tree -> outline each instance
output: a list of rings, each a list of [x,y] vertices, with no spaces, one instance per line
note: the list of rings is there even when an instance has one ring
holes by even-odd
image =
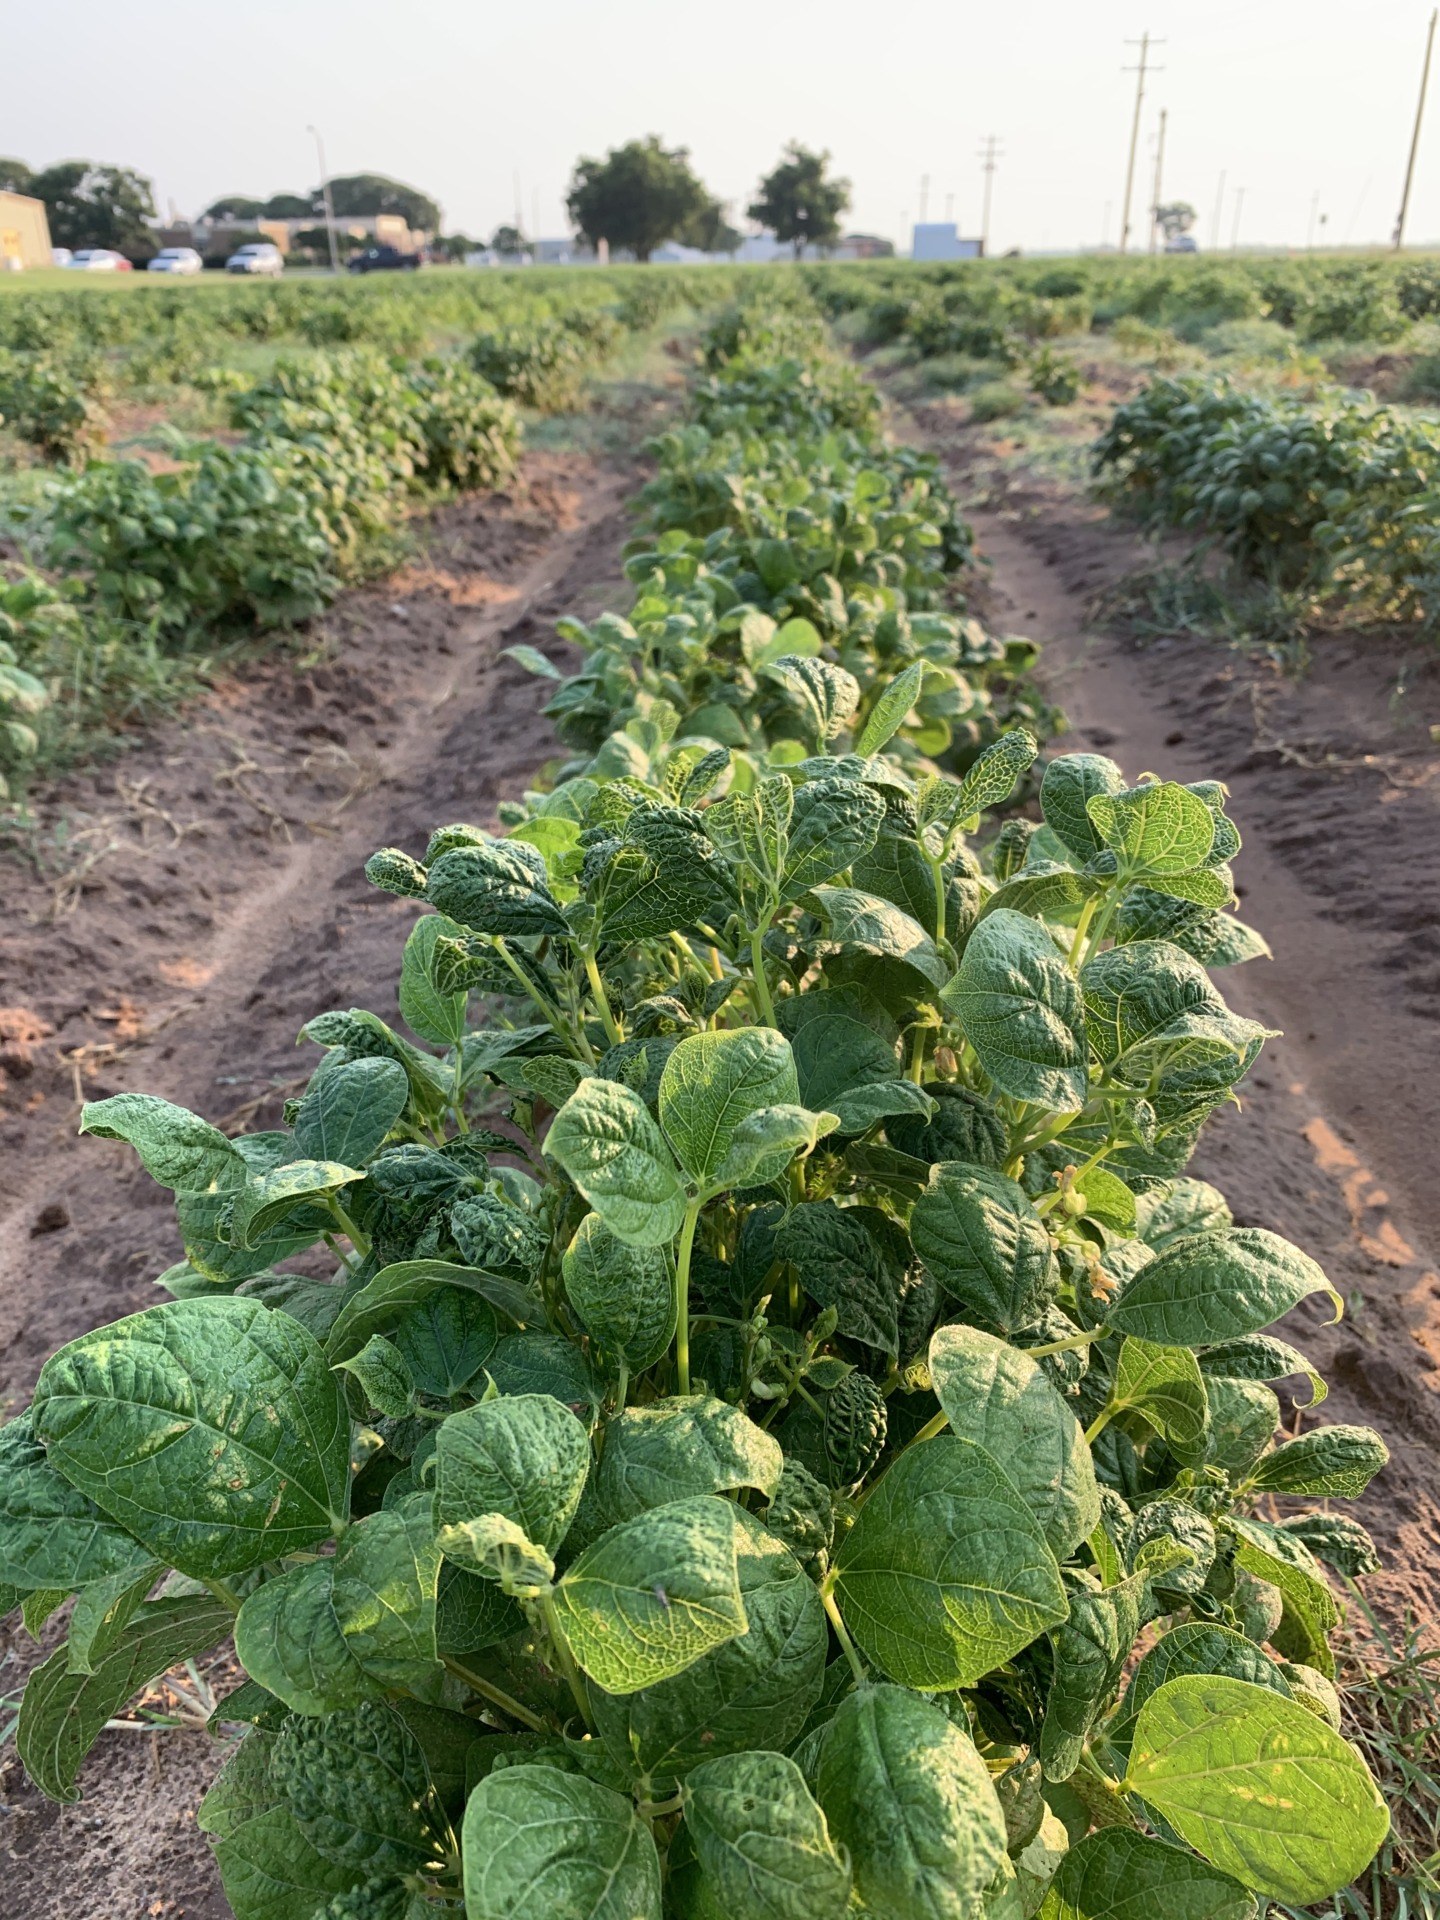
[[[153,237],[145,223],[157,214],[151,181],[130,168],[97,165],[88,161],[71,161],[50,167],[33,176],[30,191],[45,203],[53,244],[73,249],[106,248],[121,252],[153,250]]]
[[[26,195],[32,192],[34,174],[27,164],[15,158],[0,158],[0,191]]]
[[[1197,217],[1196,209],[1188,202],[1172,202],[1155,207],[1155,219],[1168,243],[1192,229]]]
[[[229,195],[218,200],[206,209],[203,218],[214,222],[247,221],[261,217],[264,211],[264,203],[257,199],[236,195]]]
[[[527,243],[519,229],[512,225],[500,224],[495,230],[489,242],[491,250],[502,256],[509,257],[517,256],[525,250]]]
[[[742,242],[742,235],[728,220],[728,207],[717,200],[710,200],[678,237],[686,244],[708,253],[734,253]]]
[[[602,161],[584,157],[577,161],[566,204],[570,216],[582,237],[594,247],[603,239],[613,250],[630,250],[638,261],[647,261],[658,246],[683,234],[713,203],[690,166],[687,148],[666,149],[656,135],[611,150]]]
[[[298,219],[312,216],[318,209],[316,203],[318,195],[306,196],[289,193],[281,193],[271,197],[256,213],[268,219]]]
[[[437,202],[418,190],[379,174],[366,173],[334,178],[329,182],[333,211],[337,218],[371,218],[381,213],[401,216],[412,229],[435,233],[441,225],[441,210]]]
[[[840,218],[851,206],[850,183],[846,180],[825,178],[830,152],[815,153],[791,141],[779,165],[761,181],[760,197],[748,207],[748,216],[773,232],[779,240],[793,244],[797,260],[808,245],[827,249],[840,238]]]

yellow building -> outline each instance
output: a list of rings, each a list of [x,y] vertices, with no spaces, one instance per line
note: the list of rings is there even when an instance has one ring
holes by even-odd
[[[51,245],[45,206],[41,200],[20,194],[0,192],[0,272],[49,267],[51,263]]]

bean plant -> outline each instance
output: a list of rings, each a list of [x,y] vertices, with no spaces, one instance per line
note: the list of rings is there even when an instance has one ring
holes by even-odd
[[[17,1741],[32,1779],[63,1801],[103,1725],[155,1677],[232,1639],[246,1677],[215,1715],[234,1746],[200,1810],[237,1920],[413,1920],[430,1911],[619,1920],[1093,1920],[1124,1914],[1255,1920],[1264,1902],[1313,1903],[1360,1873],[1386,1834],[1387,1810],[1340,1721],[1329,1641],[1339,1613],[1323,1564],[1358,1575],[1376,1564],[1366,1532],[1344,1511],[1386,1459],[1371,1431],[1319,1424],[1280,1438],[1279,1381],[1324,1382],[1274,1325],[1297,1305],[1340,1305],[1317,1263],[1185,1171],[1206,1120],[1233,1098],[1268,1034],[1230,1009],[1209,974],[1267,951],[1231,910],[1238,836],[1220,783],[1138,778],[1095,753],[1038,757],[1033,733],[993,717],[1008,666],[943,600],[964,548],[938,478],[867,423],[837,426],[822,397],[850,381],[811,343],[813,414],[769,441],[754,414],[768,358],[796,348],[752,310],[701,396],[733,380],[746,420],[707,428],[718,488],[685,435],[662,447],[626,614],[564,627],[587,659],[552,698],[572,757],[489,828],[459,823],[368,862],[373,883],[414,906],[392,1023],[365,1009],[319,1011],[301,1035],[322,1057],[279,1128],[232,1138],[162,1099],[124,1092],[86,1107],[85,1131],[129,1144],[173,1196],[184,1259],[162,1276],[163,1303],[80,1337],[45,1363],[31,1405],[0,1432],[0,1579],[33,1628],[73,1593],[67,1637],[29,1679]],[[811,568],[827,513],[832,565]],[[1038,781],[1038,819],[1010,809]]]

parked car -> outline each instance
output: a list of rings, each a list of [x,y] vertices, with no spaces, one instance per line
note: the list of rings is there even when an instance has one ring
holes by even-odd
[[[278,276],[283,272],[284,262],[279,249],[273,243],[262,242],[244,244],[226,260],[226,272]]]
[[[408,253],[389,245],[375,245],[365,249],[351,258],[347,264],[350,273],[367,273],[373,271],[398,270],[416,270],[422,265],[422,255],[418,252]]]
[[[1194,237],[1188,234],[1179,234],[1167,240],[1163,250],[1168,254],[1193,254],[1199,251],[1198,244]]]
[[[198,274],[203,271],[203,261],[198,251],[190,247],[164,248],[147,263],[147,271],[154,273],[179,274],[183,275]]]
[[[119,271],[130,270],[131,263],[115,250],[101,248],[75,250],[67,264],[70,269],[85,271]]]
[[[67,268],[71,266],[73,259],[73,250],[66,248],[54,246],[51,250],[51,265],[55,268]]]

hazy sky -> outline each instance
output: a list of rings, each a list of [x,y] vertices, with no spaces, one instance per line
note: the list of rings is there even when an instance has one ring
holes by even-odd
[[[517,171],[525,226],[564,232],[564,191],[574,159],[650,131],[690,148],[701,177],[742,216],[756,181],[790,137],[828,149],[855,189],[848,225],[897,237],[919,215],[921,175],[930,175],[929,216],[979,228],[979,140],[994,131],[1004,144],[995,184],[992,245],[1034,248],[1092,244],[1117,234],[1134,87],[1128,39],[1147,29],[1165,39],[1145,102],[1135,206],[1147,205],[1158,109],[1169,109],[1164,193],[1196,204],[1201,245],[1211,242],[1220,173],[1228,181],[1218,235],[1230,244],[1238,188],[1244,188],[1240,241],[1304,244],[1315,193],[1332,243],[1386,240],[1398,206],[1429,6],[1412,0],[1250,0],[1250,4],[1163,4],[1161,0],[1023,0],[918,4],[916,0],[708,0],[618,0],[499,6],[491,0],[248,0],[229,6],[171,0],[51,0],[45,6],[9,10],[0,148],[37,166],[70,156],[129,163],[154,178],[159,203],[192,215],[221,194],[307,189],[319,176],[307,122],[322,127],[331,172],[388,172],[436,195],[451,227],[482,235],[514,214]],[[1409,239],[1440,241],[1440,74],[1436,76],[1412,202]]]

